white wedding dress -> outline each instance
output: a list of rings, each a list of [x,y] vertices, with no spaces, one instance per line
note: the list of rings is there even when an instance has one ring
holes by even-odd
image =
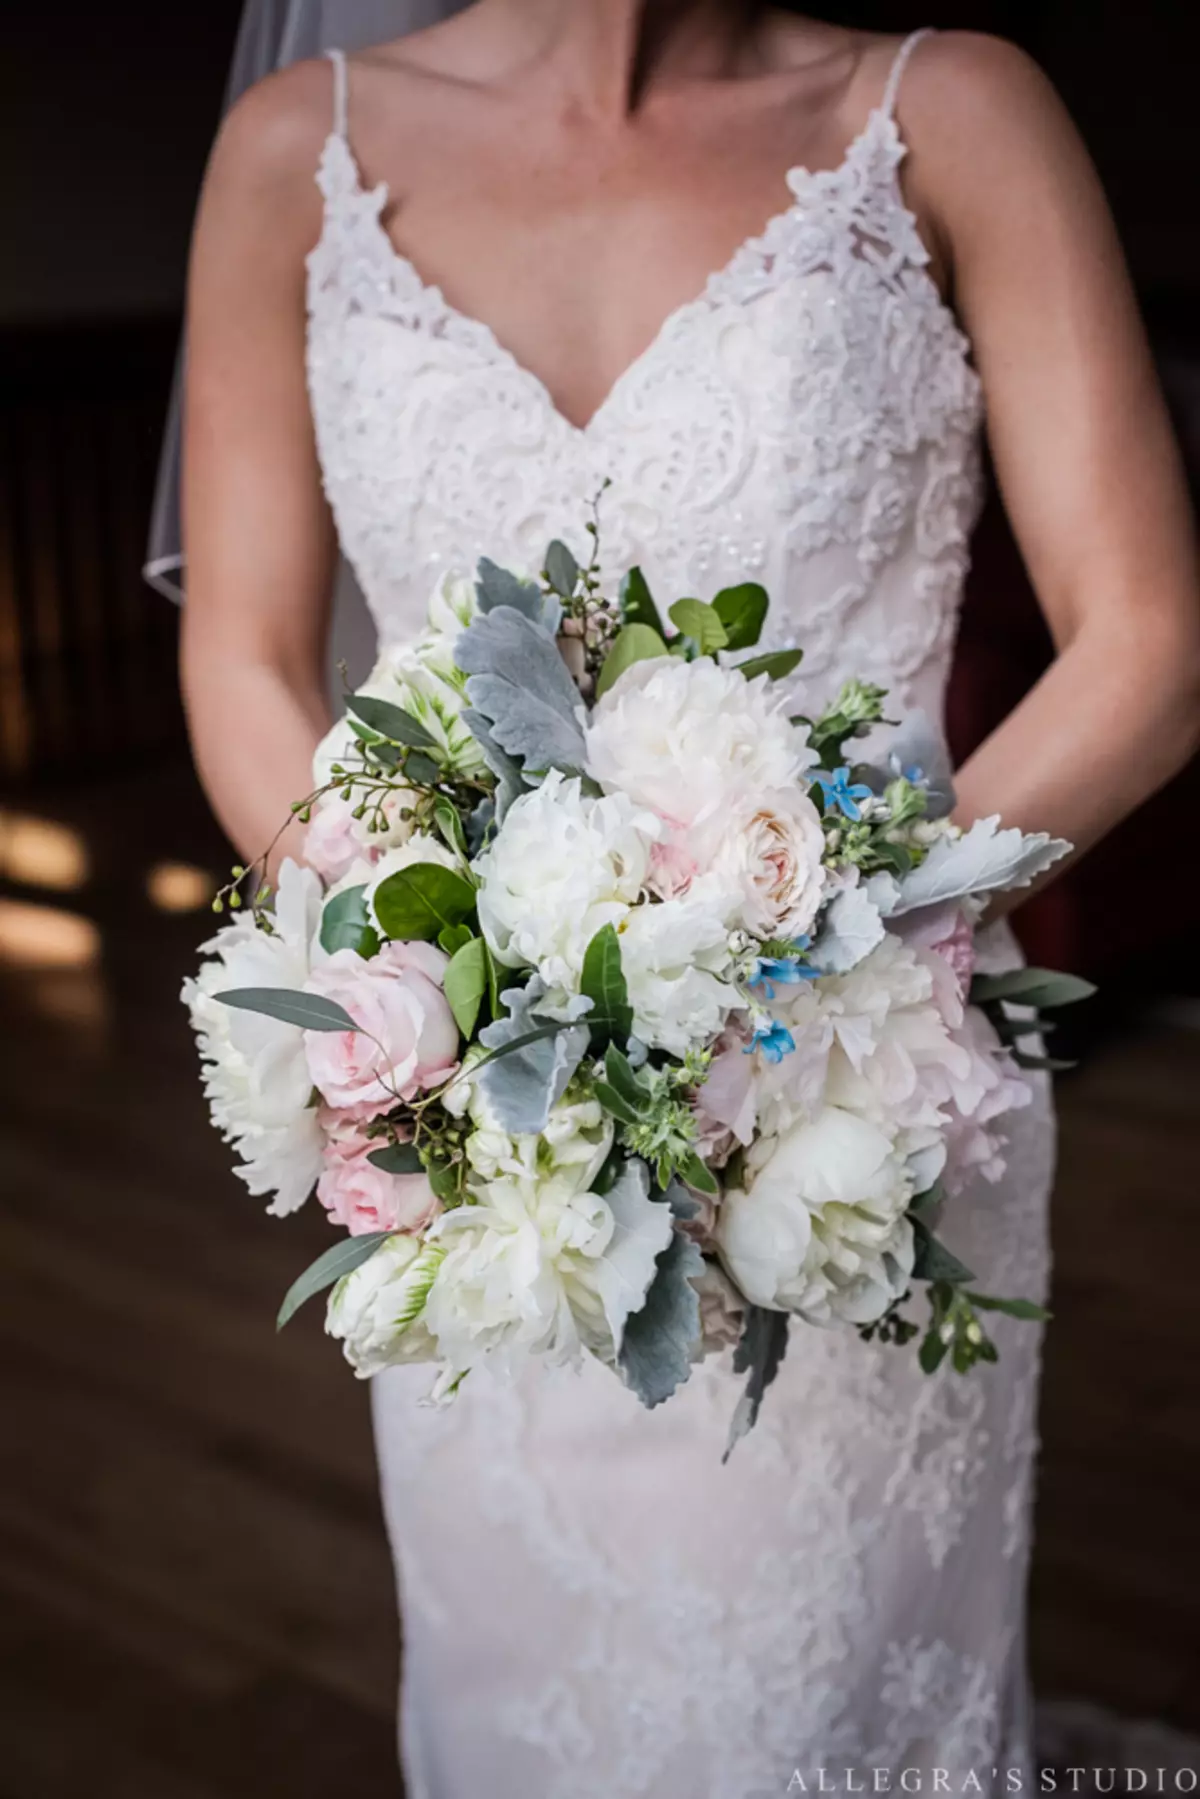
[[[999,1319],[1000,1365],[924,1378],[907,1352],[799,1325],[756,1428],[723,1467],[721,1456],[740,1384],[724,1359],[697,1369],[681,1394],[651,1414],[599,1364],[504,1385],[476,1373],[449,1409],[421,1408],[428,1371],[395,1369],[374,1384],[385,1505],[399,1571],[404,1626],[403,1755],[410,1799],[773,1799],[790,1789],[872,1785],[869,1771],[949,1769],[954,1792],[971,1769],[985,1792],[1028,1764],[1023,1628],[1039,1343],[1034,1327]],[[416,633],[435,577],[481,555],[531,571],[555,534],[587,553],[585,523],[600,486],[604,568],[640,565],[663,600],[754,577],[770,589],[772,645],[804,646],[794,697],[809,711],[852,673],[886,683],[898,706],[940,715],[979,488],[980,386],[898,186],[903,148],[893,114],[903,52],[884,100],[834,171],[788,171],[785,208],[669,319],[582,429],[566,421],[539,380],[396,253],[380,221],[386,189],[363,190],[347,137],[345,62],[334,54],[335,120],[319,169],[326,224],[309,261],[309,380],[321,461],[340,536],[386,642]],[[1040,1082],[1032,1106],[1012,1116],[1006,1177],[962,1199],[944,1234],[989,1291],[1040,1297],[1047,1278],[1046,1211],[1053,1156],[1052,1111]],[[989,952],[1012,962],[1008,933]]]

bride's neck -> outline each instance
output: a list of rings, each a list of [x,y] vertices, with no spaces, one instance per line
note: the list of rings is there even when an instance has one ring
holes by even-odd
[[[650,84],[679,79],[717,78],[739,70],[753,50],[755,22],[764,9],[756,0],[487,0],[496,14],[502,14],[514,41],[519,38],[535,60],[554,65],[581,105],[600,114],[627,113],[636,107]]]

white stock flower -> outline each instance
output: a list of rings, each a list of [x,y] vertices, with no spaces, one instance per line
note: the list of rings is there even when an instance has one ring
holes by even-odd
[[[606,1198],[580,1188],[569,1170],[542,1177],[532,1172],[501,1176],[487,1184],[481,1204],[460,1206],[442,1215],[433,1229],[446,1254],[426,1304],[425,1319],[448,1366],[461,1372],[489,1358],[506,1367],[532,1353],[554,1362],[575,1362],[586,1349],[611,1362],[619,1351],[628,1313],[639,1308],[655,1272],[656,1259],[671,1239],[672,1221],[666,1202],[649,1200],[644,1167],[629,1164]]]
[[[786,714],[787,700],[762,676],[751,680],[704,657],[690,664],[672,656],[641,662],[629,669],[600,700],[591,717],[587,734],[588,771],[607,792],[622,792],[673,825],[690,831],[709,820],[730,817],[768,792],[793,788],[815,760],[805,727],[791,725]]]
[[[584,954],[591,939],[606,923],[619,926],[644,889],[651,845],[657,830],[656,821],[620,795],[597,799],[582,794],[580,781],[552,770],[541,786],[515,800],[494,840],[474,866],[480,885],[478,907],[481,930],[496,958],[504,967],[535,967],[547,986],[547,1010],[578,991]]]
[[[763,1140],[747,1159],[757,1169],[749,1189],[726,1191],[718,1216],[716,1241],[728,1271],[751,1303],[799,1314],[812,1324],[867,1323],[877,1319],[904,1290],[911,1274],[914,1248],[912,1229],[904,1214],[912,1194],[912,1180],[888,1137],[874,1126],[837,1107],[828,1107],[810,1123],[800,1124],[778,1140]]]
[[[581,1192],[589,1187],[609,1154],[613,1139],[613,1122],[598,1100],[573,1085],[552,1109],[545,1130],[539,1135],[510,1135],[498,1121],[481,1084],[470,1077],[470,1069],[486,1052],[476,1043],[464,1058],[464,1073],[451,1084],[444,1097],[445,1108],[455,1116],[468,1118],[473,1128],[463,1147],[472,1172],[472,1186],[504,1176],[569,1174]]]
[[[458,638],[478,611],[474,583],[463,575],[446,574],[436,584],[428,604],[428,626],[412,642],[386,649],[375,666],[367,690],[403,706],[429,731],[448,771],[467,777],[480,775],[486,768],[478,746],[461,716],[466,700],[466,678],[456,665],[455,655]]]
[[[201,948],[207,956],[197,976],[184,982],[182,997],[189,1010],[204,1065],[203,1082],[214,1125],[235,1149],[242,1163],[235,1171],[254,1195],[274,1194],[268,1211],[281,1217],[302,1205],[321,1172],[322,1139],[311,1097],[303,1034],[298,1027],[217,1001],[216,992],[243,987],[302,988],[321,953],[317,945],[322,889],[316,873],[287,859],[280,868],[271,932],[259,929],[249,914],[224,927]]]
[[[731,960],[729,933],[720,914],[701,897],[689,897],[639,906],[628,913],[619,928],[622,966],[634,1015],[634,1032],[648,1047],[663,1049],[678,1056],[708,1043],[721,1029],[732,1007],[739,1003],[736,991],[723,979]]]
[[[441,1247],[408,1234],[391,1236],[363,1263],[336,1283],[327,1302],[326,1333],[342,1341],[344,1353],[360,1378],[366,1378],[395,1363],[437,1360],[437,1349],[421,1317],[429,1291],[444,1257]]]

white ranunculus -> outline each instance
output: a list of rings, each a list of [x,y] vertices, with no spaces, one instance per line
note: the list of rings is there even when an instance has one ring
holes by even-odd
[[[807,728],[788,723],[786,698],[762,676],[750,680],[705,658],[690,663],[671,657],[640,662],[625,672],[594,708],[587,731],[588,771],[607,792],[621,792],[687,834],[715,819],[728,819],[768,793],[793,788],[816,759],[808,744]]]
[[[268,1211],[283,1216],[301,1206],[320,1175],[322,1139],[313,1107],[302,1031],[296,1026],[217,1001],[215,993],[245,987],[303,988],[320,953],[318,942],[322,887],[316,874],[287,859],[280,868],[271,933],[258,928],[248,915],[223,928],[201,948],[208,957],[195,978],[184,982],[182,997],[189,1010],[204,1065],[204,1086],[214,1124],[236,1151],[242,1165],[235,1170],[254,1195],[274,1194]]]
[[[620,795],[596,799],[582,793],[580,781],[553,770],[539,787],[515,800],[493,841],[474,866],[480,885],[478,907],[481,931],[502,966],[536,968],[547,988],[546,1012],[577,992],[584,955],[591,938],[606,924],[620,925],[644,890],[651,846],[658,828],[654,819]]]
[[[649,1199],[645,1168],[630,1162],[606,1198],[580,1188],[569,1170],[544,1177],[531,1173],[502,1176],[488,1183],[480,1203],[455,1208],[439,1218],[433,1230],[447,1252],[426,1304],[425,1320],[447,1365],[462,1372],[488,1359],[508,1367],[534,1353],[554,1362],[576,1362],[585,1349],[611,1362],[619,1351],[628,1314],[640,1307],[674,1227],[666,1203]]]
[[[441,1247],[407,1234],[391,1236],[360,1266],[334,1284],[327,1306],[326,1333],[342,1341],[345,1356],[362,1379],[396,1363],[437,1360],[437,1348],[421,1317],[431,1286],[445,1255]]]
[[[340,889],[355,884],[361,879],[365,881],[364,903],[369,917],[378,926],[374,908],[376,893],[385,880],[400,870],[417,864],[432,863],[463,875],[462,861],[441,840],[428,832],[412,832],[404,843],[389,850],[372,866],[352,869],[339,885]]]
[[[634,1016],[634,1033],[647,1045],[682,1057],[690,1049],[705,1046],[720,1032],[732,1007],[740,1003],[736,990],[724,979],[731,962],[729,933],[721,916],[701,897],[689,897],[640,906],[630,911],[619,927],[622,967]]]
[[[797,786],[761,795],[689,835],[699,877],[692,889],[726,896],[726,922],[760,937],[790,940],[811,930],[825,894],[826,872],[821,863],[826,843],[819,813],[803,788]]]
[[[862,1324],[876,1320],[905,1289],[911,1274],[914,1248],[912,1229],[904,1214],[912,1194],[911,1177],[888,1137],[864,1120],[836,1107],[827,1107],[814,1121],[797,1126],[778,1141],[764,1140],[748,1157],[751,1167],[759,1163],[748,1190],[726,1191],[718,1216],[717,1243],[727,1269],[751,1303],[795,1313],[816,1324]]]

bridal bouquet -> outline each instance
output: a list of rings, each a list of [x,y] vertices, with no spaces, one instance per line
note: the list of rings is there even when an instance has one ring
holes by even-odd
[[[938,1234],[966,1178],[1001,1174],[1003,1115],[1030,1098],[1021,1067],[1053,1065],[1020,1047],[1038,1030],[1037,1008],[1083,997],[1085,984],[1033,969],[983,979],[973,973],[972,930],[989,895],[1028,884],[1069,846],[982,820],[964,832],[949,822],[950,782],[935,735],[919,716],[899,725],[884,755],[863,763],[853,752],[883,719],[884,690],[851,679],[818,718],[790,716],[783,686],[801,651],[757,652],[769,597],[752,582],[671,605],[666,623],[637,568],[614,597],[557,541],[535,581],[481,560],[477,579],[444,578],[417,641],[388,651],[317,754],[314,792],[292,808],[306,824],[306,867],[284,862],[275,895],[242,868],[215,904],[238,913],[205,947],[209,958],[186,988],[214,1122],[236,1149],[244,1182],[284,1215],[315,1194],[345,1235],[291,1288],[279,1320],[329,1286],[327,1325],[360,1375],[411,1360],[436,1364],[435,1397],[448,1397],[476,1365],[600,1358],[651,1407],[671,1396],[703,1355],[730,1346],[747,1383],[733,1435],[748,1429],[784,1352],[791,1319],[904,1345],[917,1336],[923,1369],[996,1359],[980,1313],[1042,1314],[1025,1299],[985,1295]],[[905,1311],[920,1284],[932,1308],[923,1330]]]

